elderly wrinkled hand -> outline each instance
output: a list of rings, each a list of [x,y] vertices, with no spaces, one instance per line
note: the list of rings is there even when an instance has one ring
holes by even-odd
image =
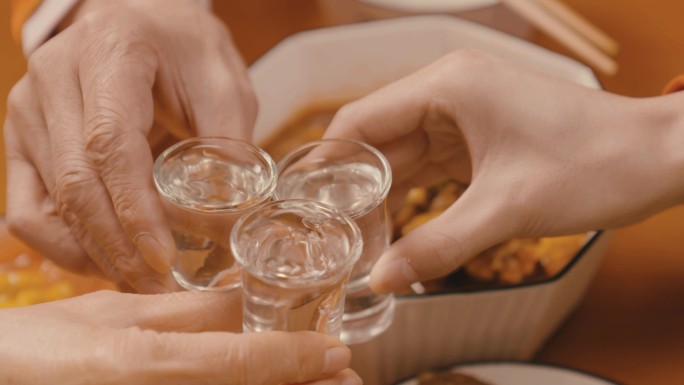
[[[393,168],[395,194],[403,195],[412,186],[428,186],[451,178],[469,185],[464,194],[441,215],[416,229],[392,245],[375,266],[371,275],[371,287],[378,292],[398,291],[414,282],[448,274],[474,255],[507,239],[568,234],[635,223],[654,213],[682,202],[684,195],[684,164],[680,144],[684,142],[684,131],[681,105],[684,94],[644,99],[633,99],[587,88],[523,68],[474,51],[457,51],[421,70],[340,109],[324,137],[343,137],[361,140],[377,147],[387,156]]]
[[[175,248],[150,177],[154,155],[175,139],[197,135],[219,135],[250,139],[256,112],[256,102],[242,62],[224,25],[192,0],[107,1],[90,0],[81,3],[67,27],[33,53],[29,59],[28,71],[11,92],[5,129],[8,163],[8,197],[7,218],[10,229],[34,248],[63,266],[79,272],[102,272],[126,290],[152,293],[174,290],[176,286],[169,271]]]
[[[0,310],[0,358],[3,362],[0,374],[0,383],[42,384],[101,383],[141,384],[187,384],[268,385],[305,382],[312,385],[359,384],[358,376],[348,368],[351,352],[336,339],[314,332],[285,333],[273,332],[242,334],[232,333],[241,328],[240,291],[228,293],[186,292],[152,295],[141,295],[102,291],[66,300],[19,308]]]

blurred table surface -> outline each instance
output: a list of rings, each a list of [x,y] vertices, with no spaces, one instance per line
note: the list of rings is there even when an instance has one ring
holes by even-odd
[[[660,214],[640,224],[616,231],[602,266],[579,308],[536,356],[535,361],[561,365],[591,372],[628,385],[684,384],[684,206]],[[565,0],[568,4],[597,24],[621,43],[621,50],[617,57],[621,70],[614,78],[599,77],[607,91],[630,96],[640,97],[657,95],[669,79],[684,71],[684,1],[678,0]],[[270,48],[289,35],[299,31],[339,24],[364,21],[365,17],[357,11],[352,0],[247,0],[214,1],[215,13],[229,25],[237,45],[248,63],[252,63]],[[527,38],[542,46],[568,55],[559,45],[539,32],[532,32]],[[6,72],[0,89],[3,101],[9,86]]]

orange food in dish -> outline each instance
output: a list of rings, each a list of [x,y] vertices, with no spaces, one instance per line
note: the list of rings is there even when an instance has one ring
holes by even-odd
[[[68,298],[89,292],[102,289],[115,289],[114,285],[100,278],[84,277],[64,270],[51,263],[16,239],[7,232],[4,222],[0,222],[0,275],[0,308],[19,307]]]

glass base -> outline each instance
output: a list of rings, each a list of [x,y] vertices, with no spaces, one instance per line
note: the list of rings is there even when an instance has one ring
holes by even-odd
[[[220,276],[224,279],[217,279],[207,283],[206,285],[198,282],[192,282],[185,277],[179,272],[172,268],[172,273],[177,283],[186,290],[193,291],[201,291],[224,292],[239,288],[241,285],[239,270],[227,276]]]
[[[394,295],[378,295],[374,294],[368,290],[368,294],[364,295],[354,294],[347,293],[347,298],[345,302],[345,312],[342,318],[342,329],[340,337],[341,341],[347,344],[359,344],[370,340],[386,331],[391,325],[394,319],[395,299]],[[351,309],[358,309],[364,304],[372,303],[373,307],[365,307],[357,311],[348,311]]]

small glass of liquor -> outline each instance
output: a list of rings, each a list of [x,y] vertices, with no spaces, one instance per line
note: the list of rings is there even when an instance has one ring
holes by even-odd
[[[276,168],[274,162],[266,152],[244,141],[223,137],[198,137],[182,141],[165,150],[156,160],[153,169],[154,183],[162,199],[162,204],[176,244],[176,253],[172,271],[177,282],[187,290],[226,291],[240,286],[240,268],[230,251],[229,234],[235,222],[246,212],[270,199],[276,183]]]
[[[377,295],[371,291],[368,284],[371,269],[390,244],[391,234],[386,205],[386,200],[391,184],[391,171],[388,161],[378,150],[362,142],[339,139],[328,139],[306,143],[287,154],[278,164],[278,179],[274,199],[307,199],[325,203],[349,215],[357,224],[361,231],[364,246],[361,257],[354,267],[347,288],[341,338],[344,343],[351,344],[365,342],[385,331],[393,322],[395,301],[393,295]]]
[[[287,200],[271,202],[255,209],[238,220],[231,233],[230,242],[233,254],[242,268],[243,316],[243,328],[244,332],[279,331],[316,331],[339,338],[344,303],[345,289],[352,267],[361,254],[362,242],[359,228],[351,218],[329,206],[317,202],[305,200]]]

